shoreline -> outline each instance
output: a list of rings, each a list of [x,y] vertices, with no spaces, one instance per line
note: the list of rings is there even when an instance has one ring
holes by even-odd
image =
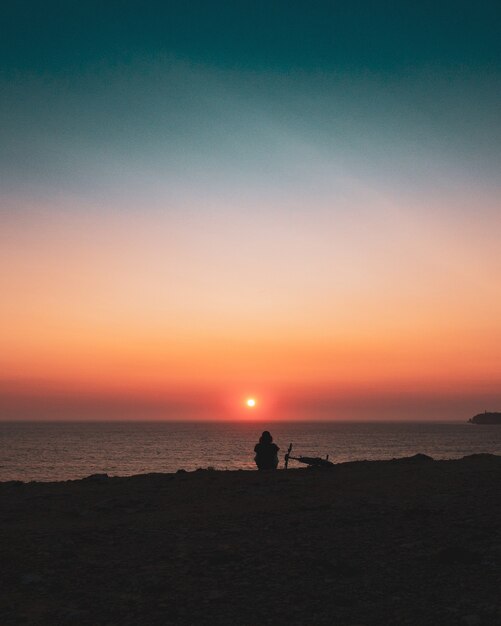
[[[148,472],[126,475],[119,475],[104,473],[94,473],[78,478],[55,480],[0,480],[0,487],[4,485],[32,485],[37,484],[44,485],[78,483],[84,481],[96,481],[100,482],[144,477],[175,476],[181,474],[198,474],[202,472],[214,472],[220,474],[228,474],[253,473],[258,472],[257,468],[221,469],[210,467],[200,467],[192,470],[180,468],[172,472]],[[359,459],[350,461],[334,462],[333,468],[324,469],[309,467],[304,464],[299,464],[295,461],[290,461],[295,465],[290,465],[287,470],[283,467],[283,460],[280,460],[280,465],[273,473],[285,471],[305,470],[316,472],[328,472],[340,467],[358,464],[380,464],[419,463],[424,462],[443,463],[488,458],[501,459],[501,455],[490,453],[475,453],[466,455],[462,457],[454,457],[443,459],[435,459],[428,455],[421,453],[406,457],[394,457],[390,459]]]
[[[142,476],[174,476],[178,474],[194,474],[202,472],[215,472],[224,474],[246,472],[257,472],[258,468],[221,469],[209,466],[190,469],[179,468],[171,472],[142,472],[135,474],[110,474],[103,472],[88,474],[79,478],[66,478],[58,480],[24,480],[16,479],[0,480],[0,486],[12,484],[27,485],[35,484],[42,485],[49,485],[63,483],[76,483],[88,480],[104,480],[127,479]],[[365,463],[393,463],[429,461],[435,463],[440,463],[470,459],[491,457],[501,459],[501,455],[488,452],[473,453],[460,457],[453,457],[442,459],[435,459],[428,455],[419,452],[411,456],[401,457],[393,457],[389,459],[356,459],[348,461],[333,462],[335,468],[347,465]],[[279,467],[274,471],[279,472],[307,469],[313,471],[331,471],[308,467],[293,460],[286,471],[283,459],[280,459]]]

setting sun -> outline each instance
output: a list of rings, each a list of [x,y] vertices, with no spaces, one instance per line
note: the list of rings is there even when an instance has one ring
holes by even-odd
[[[256,400],[253,398],[248,398],[246,401],[246,403],[247,407],[251,408],[255,407],[256,404]]]

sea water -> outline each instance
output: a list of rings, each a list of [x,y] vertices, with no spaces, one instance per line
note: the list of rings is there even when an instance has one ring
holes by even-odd
[[[437,459],[459,458],[474,453],[501,454],[501,426],[483,426],[464,423],[354,422],[121,422],[0,422],[0,480],[49,481],[76,479],[95,473],[107,473],[111,475],[129,475],[151,472],[174,472],[179,469],[190,471],[200,468],[231,469],[255,469],[253,448],[263,430],[269,429],[280,448],[280,468],[289,443],[294,443],[293,454],[315,456],[330,455],[330,460],[337,462],[360,460],[388,459],[423,453]],[[290,467],[301,465],[291,461]]]

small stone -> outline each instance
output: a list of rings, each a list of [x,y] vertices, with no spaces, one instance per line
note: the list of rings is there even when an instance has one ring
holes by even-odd
[[[23,575],[21,579],[22,584],[27,585],[36,584],[42,582],[42,577],[37,574],[29,573],[24,575]]]
[[[479,616],[478,615],[470,614],[472,615],[463,616],[462,620],[461,620],[463,624],[465,624],[468,626],[476,626],[480,624],[481,624],[481,620]]]
[[[212,591],[207,594],[207,598],[212,601],[222,600],[226,595],[225,593],[220,591],[215,590],[213,591]]]
[[[61,613],[61,617],[63,617],[70,620],[77,619],[82,617],[85,615],[85,611],[75,608],[65,608]]]

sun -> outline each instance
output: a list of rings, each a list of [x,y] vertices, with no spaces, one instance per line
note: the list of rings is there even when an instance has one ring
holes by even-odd
[[[248,408],[254,408],[256,405],[256,400],[253,398],[249,398],[246,400],[246,404]]]

